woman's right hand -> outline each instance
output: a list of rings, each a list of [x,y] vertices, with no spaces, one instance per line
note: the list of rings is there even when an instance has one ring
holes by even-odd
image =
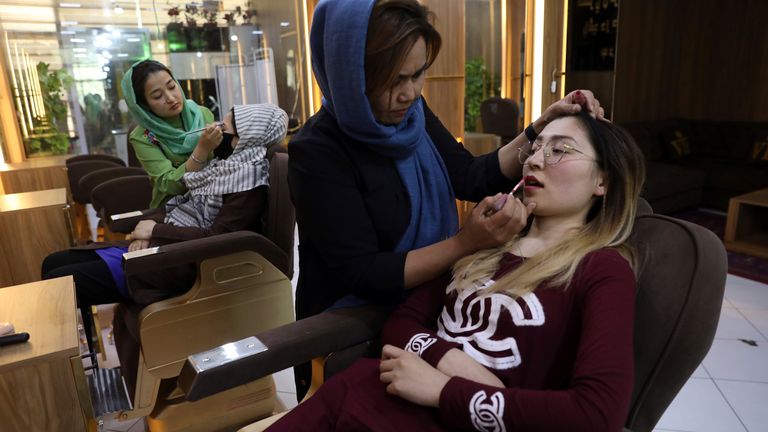
[[[223,137],[223,133],[221,129],[220,124],[215,122],[207,126],[202,132],[197,145],[201,147],[208,153],[212,152],[221,142]]]
[[[517,198],[507,200],[503,207],[496,212],[493,205],[504,195],[500,193],[493,196],[487,197],[473,209],[462,228],[456,236],[469,254],[479,250],[500,246],[508,242],[526,226],[528,217],[535,207],[535,203],[531,203],[526,206]]]

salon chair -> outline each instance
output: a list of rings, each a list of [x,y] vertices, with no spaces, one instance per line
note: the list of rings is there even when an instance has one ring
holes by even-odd
[[[91,158],[91,156],[104,156],[102,155],[84,155],[71,158],[65,161],[70,188],[72,195],[72,212],[74,243],[80,245],[86,244],[91,238],[90,228],[87,217],[86,204],[90,204],[91,200],[90,195],[90,190],[84,190],[80,188],[80,180],[87,175],[95,171],[107,168],[125,167],[121,160],[103,159],[105,158]]]
[[[147,209],[151,203],[152,195],[152,181],[145,171],[143,174],[125,176],[105,181],[93,189],[91,193],[92,204],[99,217],[104,229],[105,240],[111,240],[124,239],[126,234],[130,233],[138,222],[138,220],[131,220],[131,216],[124,219],[116,215],[141,215],[146,217],[156,210],[146,210],[139,213],[133,211],[137,209]],[[136,170],[142,170],[139,168],[130,167],[125,169]]]
[[[99,169],[83,176],[78,183],[79,190],[90,196],[89,203],[93,205],[95,211],[99,218],[99,231],[97,237],[97,241],[106,241],[122,239],[124,235],[116,237],[106,229],[106,221],[102,212],[104,208],[104,203],[108,203],[112,213],[122,213],[129,210],[148,207],[151,200],[151,184],[146,172],[143,168],[121,166]],[[138,177],[143,177],[146,186],[142,188],[137,188],[136,183],[142,184],[141,180],[131,179],[124,183],[130,187],[116,185],[113,181],[125,178]],[[103,185],[115,185],[111,187]]]
[[[642,199],[631,239],[640,259],[638,274],[634,340],[635,362],[635,383],[624,431],[649,432],[710,349],[716,330],[723,296],[727,269],[726,253],[722,243],[713,233],[698,225],[665,216],[653,214],[648,204]],[[378,333],[390,310],[385,306],[367,305],[362,307],[327,312],[252,336],[267,348],[263,352],[234,355],[227,360],[210,366],[202,360],[212,353],[191,355],[182,369],[178,383],[188,400],[199,400],[226,389],[311,360],[313,365],[313,386],[309,394],[325,379],[348,366],[361,355],[379,357]],[[276,420],[274,416],[240,430],[249,432],[263,429]]]
[[[89,378],[91,386],[106,389],[95,394],[93,401],[95,416],[111,413],[122,421],[146,416],[149,429],[154,432],[230,430],[272,414],[276,408],[275,386],[271,376],[266,375],[201,401],[191,402],[184,399],[174,383],[188,355],[224,345],[293,321],[292,289],[290,279],[293,273],[294,210],[287,194],[287,153],[274,154],[270,161],[270,186],[263,236],[246,230],[157,247],[126,254],[124,264],[129,290],[143,277],[159,272],[171,272],[180,266],[196,266],[197,272],[191,288],[182,294],[144,304],[119,304],[115,311],[114,327],[115,343],[121,363],[122,380],[117,370],[100,370]],[[117,393],[128,396],[114,398]]]
[[[480,115],[483,132],[489,134],[494,134],[500,136],[502,140],[502,145],[514,139],[518,134],[519,108],[517,103],[510,99],[495,97],[490,97],[482,102],[480,106]]]

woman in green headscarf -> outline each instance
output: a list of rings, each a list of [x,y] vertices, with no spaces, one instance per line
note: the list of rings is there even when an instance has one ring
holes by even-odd
[[[211,111],[186,98],[179,84],[165,65],[153,60],[144,60],[133,65],[123,78],[121,85],[124,97],[134,120],[139,124],[130,134],[129,140],[135,151],[137,158],[153,180],[152,208],[160,207],[171,197],[185,193],[187,189],[181,180],[186,172],[197,171],[204,167],[214,150],[222,140],[222,132]],[[207,125],[206,129],[200,132],[185,135],[185,132],[203,128]]]

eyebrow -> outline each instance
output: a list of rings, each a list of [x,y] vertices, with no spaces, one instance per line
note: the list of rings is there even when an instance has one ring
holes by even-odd
[[[424,72],[427,68],[426,64],[423,66],[413,74],[410,75],[406,74],[398,74],[397,79],[400,80],[411,77],[415,77],[419,75]]]
[[[556,134],[552,135],[540,135],[536,138],[535,142],[539,142],[543,141],[543,138],[549,138],[549,141],[566,139],[571,141],[575,143],[579,143],[572,137],[567,135],[563,135]]]

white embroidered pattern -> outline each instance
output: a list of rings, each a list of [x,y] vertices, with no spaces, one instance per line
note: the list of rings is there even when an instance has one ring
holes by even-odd
[[[505,402],[504,398],[501,392],[494,392],[489,399],[485,392],[481,390],[474,394],[470,401],[469,408],[470,415],[473,426],[476,430],[486,432],[505,432],[506,430],[503,417]]]
[[[507,310],[516,326],[542,326],[546,320],[542,304],[533,292],[516,299],[502,294],[495,294],[478,296],[477,292],[465,291],[459,294],[453,305],[452,314],[444,307],[438,322],[438,336],[445,340],[462,344],[462,350],[483,365],[498,370],[508,369],[519,366],[522,361],[516,340],[512,337],[500,339],[496,335],[498,322],[502,313]]]
[[[421,357],[424,351],[436,342],[436,338],[432,337],[427,333],[418,333],[413,336],[409,341],[405,348],[406,351],[410,352],[415,353]]]

